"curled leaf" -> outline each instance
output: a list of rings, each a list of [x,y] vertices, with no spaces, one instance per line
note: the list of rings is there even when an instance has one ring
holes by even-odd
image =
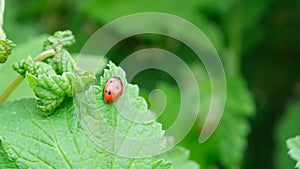
[[[60,75],[56,73],[54,69],[49,65],[43,62],[34,62],[30,56],[18,63],[14,64],[13,68],[19,73],[23,76],[25,76],[26,81],[33,90],[38,99],[38,107],[42,115],[51,115],[56,108],[64,101],[66,97],[72,97],[72,84],[73,72],[64,72]]]
[[[43,62],[35,62],[30,56],[13,65],[13,69],[26,78],[26,80],[29,85],[33,90],[38,99],[38,107],[42,115],[49,115],[64,101],[66,97],[72,97],[72,81],[75,70],[75,62],[65,47],[72,45],[75,41],[74,36],[71,31],[67,30],[65,31],[57,31],[54,35],[49,37],[44,43],[44,50],[54,49],[56,53],[53,57],[46,58]]]
[[[44,62],[49,64],[55,71],[56,73],[60,75],[64,73],[62,72],[71,72],[73,73],[75,69],[75,62],[69,52],[65,49],[62,49],[56,53],[53,57],[49,58],[47,58]]]
[[[29,56],[24,59],[23,59],[19,62],[14,64],[13,67],[13,69],[23,76],[25,77],[26,73],[29,74],[34,75],[32,76],[37,76],[42,74],[55,75],[56,73],[53,68],[49,65],[45,63],[41,62],[37,62],[33,61],[32,57],[30,56]]]
[[[66,30],[64,31],[59,31],[55,32],[53,36],[49,36],[45,42],[44,41],[44,46],[43,48],[44,50],[55,49],[60,45],[63,47],[67,47],[70,46],[75,43],[75,38],[73,34],[70,30]]]

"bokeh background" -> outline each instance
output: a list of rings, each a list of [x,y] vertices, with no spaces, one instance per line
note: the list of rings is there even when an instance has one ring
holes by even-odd
[[[300,36],[300,0],[213,0],[209,1],[201,0],[184,1],[180,0],[83,0],[6,0],[4,27],[8,38],[14,41],[17,45],[16,51],[21,55],[29,53],[33,54],[41,48],[40,44],[46,34],[51,34],[58,30],[71,29],[75,35],[77,42],[70,50],[75,55],[79,53],[86,40],[103,25],[119,17],[138,12],[163,12],[173,14],[184,18],[197,26],[209,37],[219,54],[226,70],[228,95],[223,118],[215,134],[206,142],[202,144],[198,143],[198,138],[205,115],[205,106],[192,130],[180,144],[191,150],[191,159],[197,161],[205,169],[234,169],[238,168],[249,169],[257,168],[266,169],[283,169],[294,168],[295,162],[287,155],[286,140],[300,133]],[[130,37],[115,46],[108,54],[115,63],[119,63],[127,56],[133,52],[144,48],[157,47],[171,51],[181,57],[193,70],[197,76],[203,104],[209,103],[210,95],[210,84],[205,80],[206,74],[201,62],[193,52],[185,45],[172,38],[158,35],[148,34]],[[139,73],[132,82],[140,85],[142,95],[147,98],[149,92],[155,88],[160,88],[166,93],[168,100],[165,114],[158,119],[166,128],[172,124],[180,105],[180,96],[178,87],[174,83],[174,79],[167,74],[157,70],[148,70]],[[128,27],[141,27],[144,25],[128,25]],[[18,98],[20,96],[14,96],[10,99]]]

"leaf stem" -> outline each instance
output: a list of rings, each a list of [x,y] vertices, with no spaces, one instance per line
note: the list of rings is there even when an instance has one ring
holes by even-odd
[[[0,103],[1,105],[14,90],[19,84],[23,81],[24,77],[20,75],[17,76],[17,77],[8,87],[2,94],[0,97]]]
[[[0,97],[0,104],[2,104],[8,97],[18,86],[23,80],[24,78],[23,76],[19,75],[7,88],[2,94]],[[41,61],[51,56],[55,55],[55,50],[51,49],[49,50],[47,50],[41,53],[36,57],[35,57],[34,61]]]
[[[51,50],[47,50],[41,53],[36,57],[35,56],[34,61],[41,61],[47,58],[56,54],[55,50],[53,49],[49,49]]]
[[[242,1],[240,0],[235,0],[231,3],[233,3],[232,7],[233,9],[231,15],[230,25],[229,30],[229,44],[228,51],[229,49],[229,54],[227,62],[227,67],[229,74],[234,75],[238,74],[240,72],[240,68],[242,44],[242,25],[241,21],[242,13]]]

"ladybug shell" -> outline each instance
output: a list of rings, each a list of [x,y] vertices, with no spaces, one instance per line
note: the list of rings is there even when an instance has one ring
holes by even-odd
[[[122,94],[123,90],[123,85],[121,79],[118,77],[111,77],[106,83],[104,90],[104,100],[105,102],[110,104],[113,103],[119,99]]]

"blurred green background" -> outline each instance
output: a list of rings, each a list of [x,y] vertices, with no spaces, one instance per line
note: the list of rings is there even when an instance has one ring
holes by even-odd
[[[180,0],[77,0],[6,0],[4,27],[8,38],[14,41],[17,45],[15,52],[24,57],[30,53],[34,56],[41,48],[41,38],[58,30],[71,29],[75,35],[78,42],[69,50],[74,54],[78,53],[85,42],[93,33],[107,23],[119,17],[138,12],[164,12],[176,15],[186,19],[201,29],[210,39],[216,48],[220,56],[226,70],[228,90],[227,100],[223,118],[216,132],[205,144],[198,144],[198,138],[205,115],[205,111],[200,115],[193,129],[180,144],[191,150],[191,158],[199,163],[201,168],[208,169],[226,168],[231,169],[239,168],[250,169],[256,168],[267,169],[281,169],[294,168],[295,162],[288,157],[285,140],[300,133],[300,105],[299,101],[300,91],[300,0],[273,1],[259,0],[213,0],[209,1],[201,0],[184,1]],[[152,47],[158,47],[171,51],[179,56],[192,67],[198,78],[200,91],[204,103],[209,103],[210,84],[202,79],[207,76],[200,61],[188,47],[172,38],[156,35],[137,35],[124,40],[113,48],[109,54],[114,62],[119,63],[129,54],[140,49]],[[176,85],[172,85],[174,81],[168,74],[155,70],[148,70],[140,73],[133,79],[133,83],[139,84],[143,95],[147,98],[149,91],[157,87],[167,92],[168,103],[165,114],[158,119],[165,127],[171,124],[176,115],[180,101],[179,91]],[[144,25],[127,25],[131,27]],[[5,79],[2,84],[11,79]]]

